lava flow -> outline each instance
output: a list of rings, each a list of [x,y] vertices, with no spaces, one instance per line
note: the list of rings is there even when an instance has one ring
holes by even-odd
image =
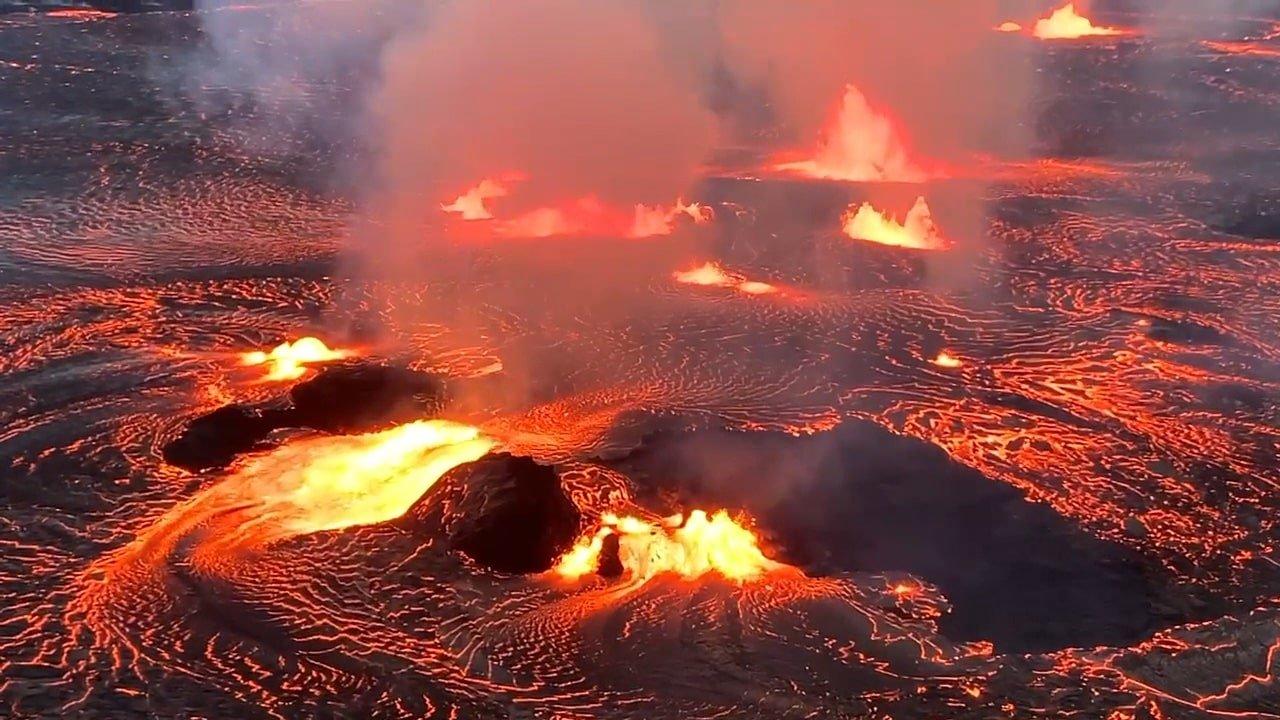
[[[950,247],[950,243],[940,234],[927,204],[921,195],[915,202],[908,212],[904,221],[900,223],[894,217],[887,217],[869,203],[864,203],[855,210],[851,206],[842,217],[844,233],[852,239],[863,240],[891,246],[924,250],[942,250]]]
[[[709,516],[704,510],[692,510],[688,516],[677,514],[652,523],[636,517],[604,513],[597,531],[580,539],[556,564],[554,571],[566,579],[576,579],[599,569],[606,539],[615,535],[618,541],[618,558],[625,576],[634,584],[641,584],[660,574],[669,573],[691,580],[713,573],[738,582],[753,580],[766,573],[788,567],[766,557],[760,549],[758,540],[753,532],[737,522],[723,509]]]
[[[1047,17],[1038,20],[1032,28],[1032,36],[1042,39],[1073,39],[1092,36],[1111,36],[1125,34],[1125,31],[1117,28],[1102,26],[1096,26],[1087,18],[1078,13],[1073,2],[1068,3],[1054,11]]]
[[[854,85],[847,85],[835,117],[826,129],[817,149],[811,158],[777,163],[774,169],[816,178],[857,182],[894,182],[917,183],[927,179],[930,175],[914,161],[893,120],[881,110],[872,106],[866,97]]]
[[[294,441],[249,460],[220,482],[169,512],[137,540],[140,549],[172,543],[199,528],[206,545],[219,549],[261,547],[290,537],[390,521],[406,513],[448,470],[486,455],[496,444],[475,427],[444,420],[412,421],[388,430],[360,435],[313,437]]]
[[[330,348],[318,338],[307,336],[292,342],[284,342],[274,348],[269,352],[253,351],[242,354],[242,364],[248,366],[267,365],[268,372],[264,379],[268,381],[285,381],[299,378],[307,372],[309,365],[336,361],[351,357],[355,354],[352,350]]]
[[[672,274],[673,279],[680,283],[714,287],[730,288],[746,294],[756,295],[777,293],[778,288],[774,285],[760,281],[751,281],[738,274],[727,271],[716,263],[709,261],[696,267],[682,271],[677,271]]]

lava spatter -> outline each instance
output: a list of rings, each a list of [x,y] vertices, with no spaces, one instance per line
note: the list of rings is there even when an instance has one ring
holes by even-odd
[[[331,349],[321,340],[315,337],[307,336],[294,341],[283,342],[269,351],[252,351],[241,354],[241,363],[246,366],[266,365],[267,370],[264,381],[284,381],[297,379],[303,376],[311,365],[326,363],[353,357],[354,351],[340,348]]]
[[[753,532],[737,522],[723,509],[710,514],[703,510],[692,510],[687,516],[680,514],[652,522],[635,517],[607,513],[601,518],[599,530],[581,539],[556,565],[553,572],[572,580],[598,570],[605,541],[611,537],[616,538],[618,545],[618,560],[627,579],[637,585],[667,572],[685,579],[696,579],[710,572],[736,582],[753,580],[768,572],[780,569],[784,566],[765,557]]]

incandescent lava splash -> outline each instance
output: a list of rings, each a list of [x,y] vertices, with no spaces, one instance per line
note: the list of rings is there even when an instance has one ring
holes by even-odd
[[[730,288],[746,294],[755,295],[772,294],[778,292],[777,286],[761,281],[748,280],[742,275],[728,271],[715,262],[708,261],[696,267],[686,270],[673,272],[672,276],[675,281],[686,284],[714,287]]]
[[[1125,30],[1104,26],[1095,26],[1088,18],[1081,15],[1076,11],[1074,2],[1070,2],[1052,12],[1048,17],[1037,20],[1032,29],[1032,35],[1037,38],[1049,40],[1056,39],[1073,39],[1094,36],[1112,36],[1125,34]]]
[[[273,348],[270,352],[256,351],[242,353],[242,364],[248,366],[267,365],[267,372],[264,381],[287,381],[302,377],[307,371],[309,365],[342,360],[353,356],[354,352],[350,350],[330,348],[318,338],[307,336],[292,342],[287,341]]]
[[[497,178],[485,178],[450,202],[439,205],[442,211],[466,221],[494,221],[488,225],[494,235],[507,238],[540,238],[556,236],[581,236],[588,235],[642,238],[670,234],[681,219],[701,225],[715,219],[711,207],[695,202],[686,204],[681,197],[672,205],[636,203],[630,208],[607,203],[595,195],[590,194],[518,211],[503,217],[495,214],[486,201],[513,196],[512,184],[525,180],[527,175],[514,171]]]
[[[506,196],[508,192],[507,187],[499,181],[486,178],[474,187],[469,189],[449,203],[440,205],[443,211],[457,214],[464,220],[481,220],[492,219],[493,215],[486,205],[487,200]]]
[[[925,199],[921,195],[915,202],[908,212],[904,221],[900,223],[893,217],[888,217],[869,203],[865,202],[855,211],[851,205],[842,218],[844,234],[853,239],[868,241],[891,246],[923,250],[945,250],[952,244],[940,234]]]
[[[874,107],[861,91],[853,85],[847,85],[836,115],[825,131],[817,149],[811,158],[779,163],[773,169],[816,178],[857,182],[891,182],[920,183],[930,176],[914,161],[895,122],[879,108]]]
[[[713,573],[736,582],[753,580],[766,573],[789,567],[766,557],[759,547],[759,541],[753,532],[737,522],[724,509],[709,515],[704,510],[693,510],[688,515],[678,514],[653,522],[634,517],[606,513],[602,515],[599,530],[582,538],[557,563],[553,570],[560,576],[572,580],[599,570],[607,538],[617,537],[618,557],[624,576],[633,584],[642,584],[660,574],[671,573],[689,581]]]

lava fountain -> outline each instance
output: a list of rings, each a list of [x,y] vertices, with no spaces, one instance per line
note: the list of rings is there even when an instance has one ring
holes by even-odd
[[[1117,28],[1102,26],[1095,26],[1088,18],[1081,15],[1076,11],[1074,1],[1068,3],[1054,11],[1046,18],[1039,19],[1032,28],[1032,36],[1042,39],[1073,39],[1092,36],[1111,36],[1125,34],[1125,31]]]
[[[893,217],[888,217],[869,203],[864,203],[855,211],[851,205],[842,218],[844,233],[852,239],[868,241],[891,246],[923,250],[941,250],[950,247],[949,241],[942,237],[933,220],[931,212],[922,195],[915,202],[908,212],[904,221],[900,223]]]
[[[854,85],[847,85],[836,115],[826,130],[812,158],[775,164],[774,169],[817,178],[858,182],[899,182],[918,183],[927,179],[928,174],[915,163],[893,120],[881,110],[872,106],[866,97]]]
[[[457,214],[464,220],[484,220],[494,218],[486,204],[487,200],[507,196],[508,188],[501,182],[487,178],[457,197],[450,203],[440,205],[443,211]]]
[[[604,513],[598,530],[582,538],[561,558],[553,569],[561,577],[572,580],[598,570],[606,539],[614,535],[618,542],[618,557],[625,575],[632,584],[641,584],[660,574],[669,573],[690,581],[713,573],[738,583],[753,580],[767,573],[789,567],[766,557],[761,550],[756,535],[721,510],[709,515],[704,510],[693,510],[688,515],[678,514],[653,522],[634,517]]]
[[[285,381],[299,378],[307,372],[308,365],[335,361],[345,359],[354,355],[353,351],[345,349],[332,349],[319,339],[308,335],[293,342],[284,342],[274,348],[269,352],[257,351],[242,353],[242,364],[248,366],[267,365],[267,374],[264,379],[268,381]]]

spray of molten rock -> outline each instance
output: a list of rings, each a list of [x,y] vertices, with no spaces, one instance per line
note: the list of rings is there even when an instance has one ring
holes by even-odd
[[[1032,27],[1032,35],[1037,38],[1049,40],[1058,39],[1073,39],[1094,36],[1110,36],[1127,34],[1123,29],[1103,26],[1096,26],[1087,18],[1077,12],[1074,3],[1070,2],[1051,13],[1048,17],[1040,19]]]
[[[715,219],[712,209],[696,202],[686,204],[681,197],[672,205],[654,205],[636,204],[631,207],[615,207],[605,203],[593,195],[568,199],[557,204],[527,210],[512,217],[498,217],[490,208],[487,201],[507,197],[512,194],[511,185],[527,178],[523,173],[509,172],[497,179],[487,178],[465,191],[450,202],[440,204],[443,212],[455,215],[465,221],[492,220],[491,229],[495,235],[508,238],[537,238],[557,236],[613,235],[631,238],[641,238],[671,234],[678,221],[686,220],[699,225]]]
[[[904,221],[900,223],[893,217],[888,217],[869,203],[864,203],[855,210],[851,205],[842,218],[844,232],[849,238],[898,247],[922,250],[944,250],[952,244],[942,236],[933,220],[931,212],[923,197],[919,197],[908,212]]]
[[[618,557],[624,574],[632,584],[641,584],[660,574],[673,574],[685,579],[695,579],[712,573],[736,582],[754,580],[767,573],[790,567],[766,558],[754,533],[734,520],[724,509],[709,515],[703,510],[694,510],[686,516],[679,514],[654,522],[634,517],[604,513],[597,531],[580,539],[558,562],[553,570],[561,577],[572,580],[599,570],[606,543],[611,537],[617,539]]]
[[[817,149],[811,158],[775,164],[774,169],[817,178],[858,182],[922,182],[930,176],[914,162],[893,120],[886,114],[873,106],[856,87],[849,85],[846,89],[836,116],[826,129]]]
[[[351,357],[355,354],[352,350],[330,348],[320,339],[309,336],[294,341],[282,343],[268,352],[258,351],[243,353],[241,357],[242,364],[248,366],[265,365],[267,370],[265,381],[287,381],[302,377],[307,371],[309,365],[337,361]]]

